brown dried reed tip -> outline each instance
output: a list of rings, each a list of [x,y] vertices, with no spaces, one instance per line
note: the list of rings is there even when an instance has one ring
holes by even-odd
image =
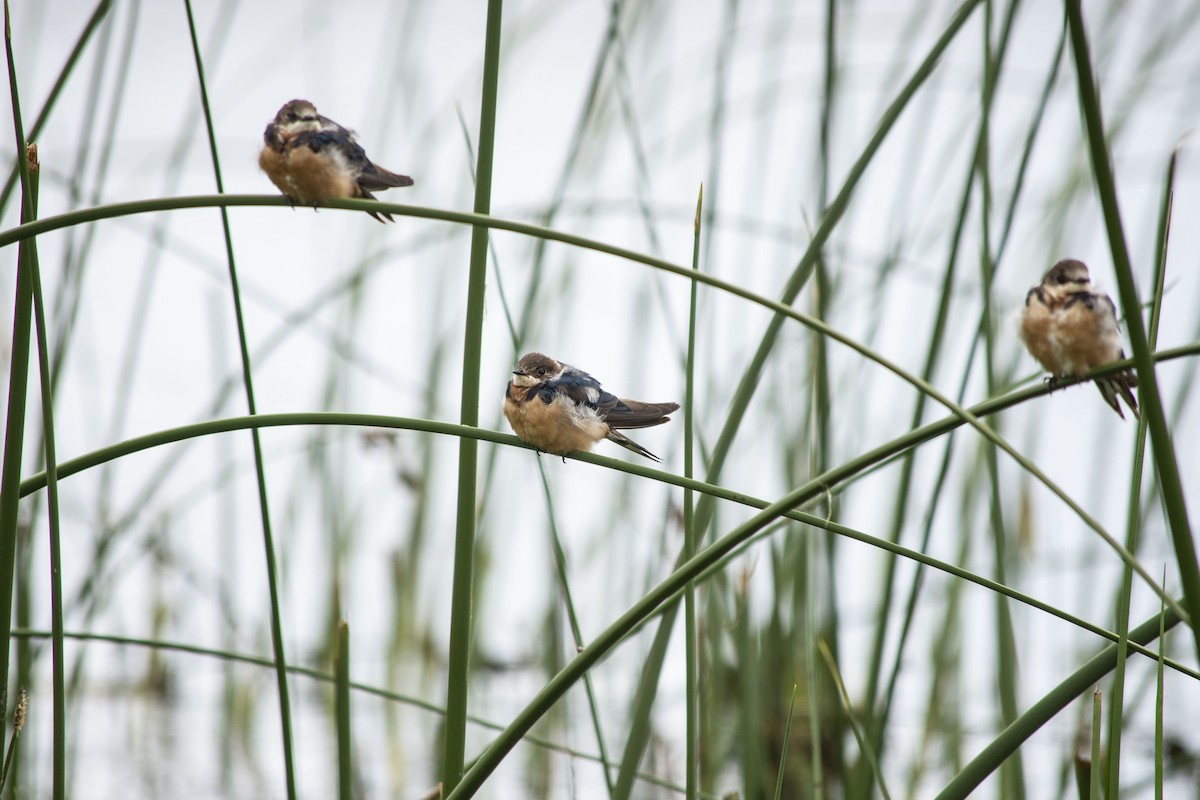
[[[440,782],[419,798],[419,800],[441,800],[444,796],[444,791],[443,784]]]
[[[19,735],[25,723],[28,699],[26,690],[22,688],[19,693],[14,716],[14,737]]]
[[[26,144],[26,155],[29,172],[33,173],[39,170],[40,163],[38,157],[38,146],[34,141]]]

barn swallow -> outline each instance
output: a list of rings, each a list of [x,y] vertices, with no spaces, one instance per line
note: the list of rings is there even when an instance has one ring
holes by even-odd
[[[332,198],[375,198],[372,192],[389,188],[409,186],[415,183],[411,177],[396,174],[380,167],[368,159],[362,146],[357,143],[354,133],[318,113],[311,101],[296,99],[285,104],[264,131],[264,145],[259,158],[259,165],[276,187],[294,202],[315,205]],[[389,213],[368,211],[378,221],[394,219]]]
[[[599,382],[589,374],[540,353],[528,353],[519,360],[507,389],[503,407],[505,415],[518,437],[538,450],[562,456],[577,450],[588,451],[594,443],[606,438],[638,454],[659,462],[659,458],[624,435],[617,430],[649,427],[668,422],[669,414],[679,409],[677,402],[647,403],[619,398],[603,390]]]
[[[1085,377],[1095,368],[1124,358],[1114,303],[1110,297],[1092,286],[1087,267],[1076,259],[1063,259],[1048,270],[1040,283],[1028,291],[1020,322],[1019,335],[1029,351],[1052,376],[1051,380],[1066,377]],[[1124,419],[1117,397],[1122,398],[1136,417],[1140,416],[1132,389],[1137,385],[1136,374],[1129,369],[1094,380],[1107,403]]]

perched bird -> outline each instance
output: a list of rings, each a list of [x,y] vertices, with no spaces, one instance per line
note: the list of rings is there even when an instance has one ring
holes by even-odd
[[[507,389],[503,407],[505,415],[517,436],[539,450],[563,456],[574,450],[589,450],[594,443],[606,438],[634,452],[658,462],[659,458],[625,436],[617,430],[649,427],[668,422],[668,415],[679,408],[678,403],[646,403],[619,398],[603,390],[599,382],[589,374],[540,353],[528,353],[519,360]]]
[[[315,205],[332,198],[374,198],[372,191],[413,185],[413,179],[384,169],[370,161],[352,131],[317,113],[315,106],[309,101],[297,99],[284,104],[264,131],[264,145],[259,158],[259,165],[276,187],[295,203]],[[394,219],[388,212],[370,212],[371,216],[380,221]]]
[[[1110,297],[1092,287],[1087,267],[1077,259],[1063,259],[1045,273],[1040,284],[1028,291],[1020,322],[1019,335],[1029,351],[1052,376],[1051,380],[1066,377],[1085,377],[1095,368],[1124,358],[1114,303]],[[1137,385],[1136,376],[1130,369],[1094,380],[1106,402],[1124,419],[1117,397],[1123,399],[1135,416],[1140,416],[1132,389]]]

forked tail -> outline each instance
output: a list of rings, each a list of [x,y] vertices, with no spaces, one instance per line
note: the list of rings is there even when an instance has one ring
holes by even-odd
[[[633,452],[646,457],[658,463],[661,463],[661,459],[623,434],[616,430],[611,429],[606,438],[611,441]]]
[[[1137,385],[1136,376],[1132,371],[1125,371],[1111,375],[1096,378],[1094,382],[1107,403],[1124,419],[1124,415],[1120,406],[1119,399],[1123,399],[1136,418],[1140,420],[1140,414],[1135,396],[1132,390]]]

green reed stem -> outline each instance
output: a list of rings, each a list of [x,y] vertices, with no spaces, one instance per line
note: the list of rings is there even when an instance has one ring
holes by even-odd
[[[35,277],[33,267],[36,257],[35,241],[22,242],[18,255],[8,398],[2,473],[0,473],[0,682],[0,704],[6,704],[9,696],[10,636],[12,621],[13,587],[16,567],[20,473],[23,453],[29,372],[30,335]],[[4,34],[14,126],[16,160],[22,188],[21,218],[24,224],[35,223],[34,191],[27,155],[12,46],[9,1],[4,0]],[[0,724],[0,749],[5,741],[6,732]]]
[[[337,735],[339,800],[354,800],[353,786],[352,735],[350,704],[350,664],[349,660],[350,630],[347,622],[343,620],[338,623],[337,634],[337,653],[334,666],[335,682],[336,729]]]
[[[828,732],[823,732],[824,715],[815,710],[822,705],[815,700],[828,692],[828,683],[820,679],[823,673],[816,665],[818,639],[825,641],[835,665],[839,660],[840,652],[838,614],[837,541],[831,537],[824,539],[825,548],[820,548],[821,540],[814,536],[809,541],[803,556],[805,574],[812,579],[804,581],[805,605],[804,640],[808,702],[809,767],[814,795],[824,794],[826,766],[822,746],[825,736],[839,741],[845,731],[835,716]],[[833,164],[833,128],[840,84],[838,66],[838,0],[826,0],[824,12],[822,84],[819,116],[817,205],[823,218],[828,206]],[[812,433],[808,449],[808,467],[812,474],[821,474],[830,463],[833,420],[828,342],[822,336],[811,336],[812,393],[809,429]],[[817,317],[827,318],[834,293],[832,275],[826,252],[822,251],[816,260],[811,305]],[[842,773],[845,769],[842,750],[837,748],[828,766],[830,772]],[[818,581],[817,559],[824,553],[825,568]],[[817,625],[817,608],[822,608],[825,624]],[[835,513],[831,503],[823,510],[828,517]]]
[[[697,796],[700,785],[699,765],[700,731],[698,670],[699,660],[699,644],[696,624],[695,585],[690,583],[685,594],[684,618],[685,634],[685,782],[688,800],[692,800]],[[694,424],[696,329],[698,283],[693,281],[690,288],[688,333],[683,414],[683,476],[689,480],[694,476]],[[695,512],[693,491],[685,488],[683,503],[684,525],[684,560],[691,558],[696,549]],[[698,194],[694,225],[692,270],[699,271],[703,199],[703,184]]]
[[[1106,783],[1108,797],[1118,797],[1119,789],[1125,682],[1125,666],[1127,653],[1126,638],[1128,632],[1133,573],[1127,567],[1123,573],[1116,611],[1115,628],[1120,638],[1117,663],[1110,700],[1110,715],[1108,745],[1108,772]],[[1178,153],[1176,149],[1169,160],[1158,222],[1155,259],[1155,274],[1149,330],[1149,345],[1156,348],[1163,299],[1174,180]],[[1141,500],[1147,438],[1147,421],[1143,416],[1138,423],[1130,481],[1129,503],[1127,513],[1127,549],[1136,554],[1140,534]]]
[[[992,199],[990,160],[990,131],[993,96],[1001,61],[992,58],[992,33],[993,1],[985,2],[983,31],[984,77],[980,116],[980,134],[976,153],[980,195],[980,260],[985,385],[989,396],[996,391],[996,380],[992,291],[995,264],[991,261],[992,245],[991,227]],[[995,670],[1000,722],[1006,726],[1018,716],[1018,653],[1010,603],[1001,595],[996,595]],[[994,574],[997,581],[1007,583],[1007,536],[1003,513],[1005,505],[1001,492],[997,448],[984,444],[984,454],[989,492],[988,513],[993,548]],[[1001,797],[1023,800],[1026,796],[1022,753],[1017,752],[1001,767]],[[1009,7],[1009,14],[1002,35],[1006,41],[1019,0],[1014,0]]]
[[[543,459],[538,459],[538,468],[549,520],[549,528],[553,559],[560,587],[574,646],[577,651],[586,645],[579,622],[571,589],[565,551],[561,541],[548,478]],[[608,760],[607,746],[604,738],[599,705],[590,675],[585,677],[584,686],[589,712],[596,737],[598,754],[604,767],[603,774],[609,797],[614,795],[614,785],[611,773],[607,766]]]
[[[1024,712],[995,738],[950,781],[937,796],[937,800],[960,800],[967,797],[1035,732],[1114,668],[1116,663],[1118,644],[1112,644],[1097,654]],[[1180,618],[1168,608],[1164,613],[1158,614],[1130,631],[1129,642],[1144,645],[1158,638],[1180,622]]]
[[[780,750],[784,754],[789,753],[790,738],[795,709],[795,702],[798,689],[798,684],[793,684]],[[782,800],[786,760],[786,756],[780,759],[774,796],[774,800]]]
[[[452,594],[446,712],[441,770],[443,791],[450,792],[458,783],[464,771],[472,622],[476,521],[478,454],[477,441],[471,438],[461,438],[459,448],[457,514]],[[485,225],[474,225],[472,232],[464,345],[460,421],[464,427],[478,427],[480,376],[489,230]],[[488,4],[474,205],[475,214],[487,215],[490,210],[495,135],[502,11],[502,0],[489,0]]]
[[[258,429],[254,428],[251,432],[269,592],[272,642],[276,665],[276,678],[281,727],[281,743],[283,751],[287,797],[291,800],[296,799],[296,789],[291,716],[281,615],[277,571],[262,447]],[[227,209],[221,206],[220,211],[238,338],[247,408],[251,417],[257,413],[250,356]],[[188,26],[215,180],[218,194],[225,194],[202,57],[197,34],[191,0],[183,0],[188,22]]]
[[[653,730],[651,710],[657,691],[674,624],[664,624],[657,628],[644,660],[645,665],[638,679],[631,707],[628,737],[619,766],[613,796],[617,800],[628,800],[632,795],[633,784],[638,765],[645,751]],[[674,620],[676,606],[672,606],[671,610],[664,616],[664,620]],[[595,640],[589,643],[588,648],[595,647]]]
[[[56,800],[66,797],[66,714],[65,661],[63,637],[62,557],[56,450],[53,416],[53,379],[50,364],[48,331],[36,243],[31,241],[27,250],[28,266],[32,280],[34,321],[36,330],[42,412],[43,442],[47,481],[47,510],[49,530],[50,581],[51,593],[53,719],[52,725],[53,779],[52,795]],[[36,214],[39,169],[35,146],[29,145],[29,186],[34,214]]]
[[[1163,787],[1165,756],[1164,749],[1164,685],[1166,612],[1165,605],[1161,605],[1159,614],[1158,653],[1156,668],[1155,736],[1155,774],[1154,778],[1155,790],[1155,800],[1164,800]],[[1166,583],[1166,568],[1164,564],[1163,575],[1163,582]]]
[[[1091,765],[1091,773],[1089,791],[1090,800],[1102,800],[1101,785],[1101,750],[1102,730],[1101,726],[1102,714],[1102,692],[1098,687],[1093,694],[1093,708],[1091,730],[1091,749],[1090,753]]]
[[[1146,419],[1183,591],[1183,603],[1192,619],[1191,630],[1196,650],[1200,656],[1200,567],[1189,521],[1185,497],[1174,446],[1164,412],[1148,339],[1143,321],[1129,253],[1123,231],[1115,183],[1090,56],[1080,0],[1067,0],[1066,6],[1078,81],[1080,106],[1083,113],[1094,175],[1102,207],[1119,290],[1119,296],[1137,372],[1142,416]]]
[[[843,710],[850,724],[861,751],[862,757],[868,764],[875,782],[885,800],[890,800],[890,795],[879,766],[878,760],[870,742],[856,716],[854,705],[846,689],[827,644],[821,639],[818,643],[819,651],[829,671]]]
[[[548,478],[544,462],[539,459],[538,465],[548,516],[553,557],[574,642],[576,649],[585,646],[570,588],[564,548],[559,535]],[[596,736],[599,759],[609,796],[613,794],[613,781],[608,765],[607,747],[601,721],[599,706],[592,681],[589,676],[585,681],[585,691],[592,723]],[[514,351],[519,352],[520,337],[506,293],[498,254],[493,240],[489,236],[489,251],[495,273],[495,283],[501,306]],[[470,160],[471,178],[475,181],[476,156],[466,121],[458,108],[458,118]],[[480,500],[480,509],[487,504],[488,486],[486,482]],[[484,470],[490,477],[493,473],[490,468],[494,462],[494,458]]]

